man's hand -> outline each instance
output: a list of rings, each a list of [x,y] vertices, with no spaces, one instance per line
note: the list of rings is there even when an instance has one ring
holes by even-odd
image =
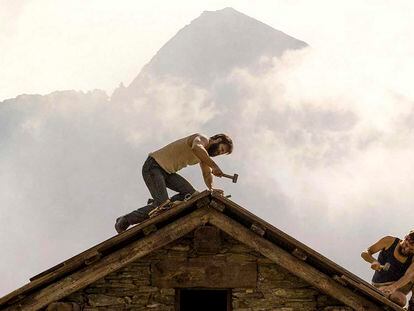
[[[224,195],[224,191],[220,189],[214,188],[210,189],[214,192],[215,192],[221,195]]]
[[[395,284],[390,284],[392,285],[381,287],[380,289],[384,294],[387,297],[392,296],[390,295],[394,294],[397,289],[394,285]]]
[[[221,169],[216,165],[216,167],[215,165],[212,169],[212,174],[218,177],[222,177],[223,175],[223,173]]]
[[[378,261],[374,261],[373,263],[372,261],[371,268],[372,269],[376,271],[380,271],[381,269],[381,265]]]

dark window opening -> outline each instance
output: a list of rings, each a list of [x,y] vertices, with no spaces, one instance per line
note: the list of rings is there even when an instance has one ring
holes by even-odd
[[[221,311],[231,311],[231,290],[218,290],[196,289],[181,289],[177,291],[177,306],[176,310],[179,311]]]

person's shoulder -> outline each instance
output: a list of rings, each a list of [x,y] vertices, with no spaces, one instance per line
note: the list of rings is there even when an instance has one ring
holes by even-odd
[[[194,133],[196,134],[192,134],[195,135],[197,137],[198,137],[203,140],[207,140],[208,142],[209,138],[208,136],[201,133]]]
[[[397,239],[399,238],[389,235],[387,235],[380,239],[380,241],[387,243],[391,243],[391,244]]]
[[[196,138],[204,145],[208,144],[209,140],[209,138],[207,136],[200,133],[195,133],[189,136],[188,137],[188,141],[190,145],[191,145]]]
[[[386,236],[384,236],[380,241],[384,248],[386,249],[390,247],[396,240],[400,240],[398,238],[390,235]]]

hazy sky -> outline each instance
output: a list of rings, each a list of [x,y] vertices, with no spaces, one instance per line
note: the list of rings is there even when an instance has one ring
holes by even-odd
[[[359,257],[359,251],[386,233],[401,236],[412,227],[414,194],[411,186],[414,182],[412,160],[414,153],[414,89],[412,83],[414,44],[412,37],[414,4],[409,1],[346,1],[258,1],[179,1],[27,1],[0,1],[0,133],[0,243],[3,253],[0,265],[0,296],[25,283],[32,276],[114,234],[113,223],[116,217],[141,203],[147,192],[138,170],[147,153],[161,144],[192,131],[208,130],[230,130],[236,143],[233,158],[218,160],[227,172],[240,172],[240,182],[234,186],[219,180],[219,185],[232,194],[235,201],[356,273],[368,279],[372,273]],[[163,44],[205,10],[218,10],[229,6],[309,44],[310,48],[285,54],[281,59],[264,60],[270,65],[263,71],[254,72],[247,68],[240,68],[230,73],[213,92],[177,81],[154,81],[147,86],[147,95],[136,99],[130,106],[108,102],[106,95],[98,91],[89,95],[62,93],[40,98],[23,98],[5,103],[1,100],[24,94],[46,94],[58,90],[105,90],[109,96],[121,81],[127,86]],[[219,117],[226,105],[238,108],[229,112],[234,124],[229,128]],[[193,180],[197,188],[204,189],[197,169],[190,168],[183,173]],[[233,102],[220,100],[223,94],[234,95]],[[212,123],[216,118],[223,123]]]

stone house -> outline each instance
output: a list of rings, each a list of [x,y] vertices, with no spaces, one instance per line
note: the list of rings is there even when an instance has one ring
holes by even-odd
[[[386,298],[372,286],[343,268],[224,197],[205,190],[188,201],[105,241],[31,278],[30,282],[0,299],[0,310],[60,310],[64,311],[87,310],[114,310],[205,311],[267,311],[316,310],[332,311],[361,310],[404,310]]]

